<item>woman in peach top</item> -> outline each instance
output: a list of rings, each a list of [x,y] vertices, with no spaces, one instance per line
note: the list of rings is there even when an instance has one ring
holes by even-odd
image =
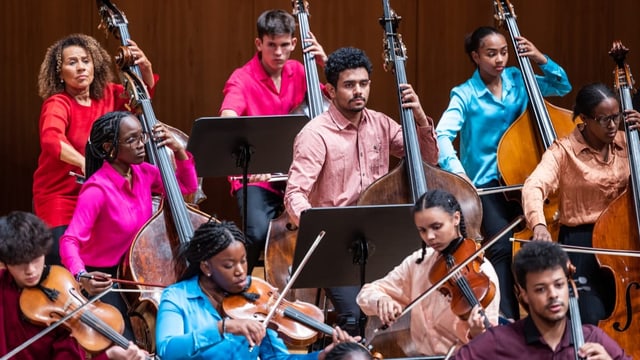
[[[440,253],[452,252],[466,236],[465,222],[458,201],[450,194],[441,190],[430,190],[418,200],[413,210],[415,224],[422,239],[422,249],[411,254],[399,265],[383,278],[364,285],[357,298],[357,302],[365,314],[378,316],[383,323],[388,324],[393,323],[401,312],[409,303],[427,290],[432,284],[429,278],[430,271]],[[468,320],[460,319],[451,309],[451,299],[439,292],[431,294],[412,309],[410,329],[413,349],[404,349],[407,355],[437,355],[446,354],[451,347],[457,344],[463,344],[484,331],[484,319],[478,306],[473,308]],[[497,276],[492,265],[486,259],[480,268],[496,286],[496,294],[484,312],[491,324],[498,324],[500,295]]]

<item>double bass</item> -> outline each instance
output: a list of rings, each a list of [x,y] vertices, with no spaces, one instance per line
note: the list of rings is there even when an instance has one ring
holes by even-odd
[[[118,271],[118,277],[141,283],[151,283],[168,285],[176,282],[186,268],[186,264],[175,261],[181,245],[189,242],[195,227],[207,221],[218,221],[208,215],[185,204],[180,189],[168,149],[157,147],[152,138],[147,145],[148,160],[159,168],[165,191],[165,195],[157,210],[137,234]],[[120,39],[122,45],[115,61],[120,68],[124,86],[131,97],[134,107],[140,110],[139,118],[144,131],[149,133],[158,122],[154,112],[148,92],[140,77],[140,72],[127,48],[129,37],[126,17],[108,0],[96,0],[104,25]],[[130,294],[127,298],[132,327],[138,344],[151,352],[155,352],[155,321],[160,300],[160,295],[157,291],[152,292],[148,286],[140,285],[135,288],[142,290],[139,294]]]
[[[594,248],[629,250],[640,251],[640,213],[640,137],[637,130],[630,130],[628,124],[624,121],[624,126],[627,142],[630,171],[630,179],[626,189],[618,198],[611,202],[595,223],[593,231],[592,244]],[[601,267],[605,268],[612,273],[615,284],[615,302],[613,310],[609,317],[600,321],[598,325],[624,349],[634,358],[640,358],[640,344],[637,340],[637,336],[640,331],[640,262],[632,257],[596,254],[596,258]],[[621,111],[633,110],[632,102],[633,81],[629,66],[624,62],[628,51],[620,42],[614,42],[612,49],[609,53],[617,64],[614,73],[614,85],[620,95]]]
[[[529,109],[519,116],[513,124],[506,131],[499,143],[497,151],[497,159],[499,171],[505,184],[510,185],[523,184],[528,175],[531,174],[540,161],[543,153],[558,138],[567,135],[575,128],[571,112],[553,105],[545,101],[538,85],[530,60],[526,57],[516,56],[522,73],[524,82],[529,99]],[[493,0],[496,20],[508,29],[514,49],[518,49],[518,44],[516,38],[520,36],[513,5],[507,0]],[[557,238],[559,227],[558,200],[555,195],[551,195],[545,203],[544,210],[547,226],[553,238]],[[532,233],[526,230],[515,236],[519,238],[530,238]]]
[[[398,100],[403,136],[405,157],[394,169],[374,182],[360,195],[357,205],[399,204],[414,203],[427,191],[429,187],[443,189],[453,194],[460,204],[467,227],[468,235],[474,240],[482,240],[480,230],[482,215],[482,207],[478,194],[472,185],[459,176],[424,163],[421,156],[413,110],[402,107],[402,90],[399,85],[408,83],[405,70],[406,49],[397,30],[401,19],[391,8],[388,0],[383,0],[383,17],[379,20],[384,30],[384,50],[385,70],[394,72],[396,79],[396,94]],[[402,357],[414,351],[408,331],[410,321],[408,316],[403,316],[389,331],[378,337],[371,344],[376,350],[388,356]],[[369,333],[375,321],[369,321],[365,332]]]

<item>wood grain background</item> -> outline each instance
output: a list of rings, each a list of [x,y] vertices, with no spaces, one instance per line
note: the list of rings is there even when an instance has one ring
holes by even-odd
[[[247,61],[254,54],[255,20],[262,11],[273,8],[292,9],[289,0],[116,0],[115,4],[127,15],[130,33],[152,61],[154,69],[161,77],[153,103],[155,112],[159,119],[188,133],[197,117],[216,115],[221,102],[224,82],[233,70]],[[42,100],[37,96],[36,84],[39,67],[48,46],[58,39],[74,32],[86,33],[97,38],[111,54],[115,54],[119,42],[97,29],[99,18],[95,2],[87,0],[3,0],[0,37],[1,59],[0,78],[4,84],[0,89],[2,112],[0,119],[0,141],[2,145],[0,215],[12,210],[31,210],[32,180],[39,152],[38,121]],[[628,59],[633,71],[640,62],[640,37],[638,33],[637,17],[640,12],[640,0],[513,0],[521,33],[565,68],[575,90],[563,98],[551,98],[551,102],[570,109],[577,89],[590,82],[612,83],[613,62],[607,54],[613,40],[620,40],[631,49]],[[494,25],[492,0],[391,0],[391,5],[403,19],[399,29],[408,50],[407,77],[417,90],[426,112],[437,120],[447,105],[450,89],[468,78],[474,69],[463,50],[463,37],[479,25]],[[343,45],[365,49],[375,66],[369,107],[397,117],[398,107],[394,91],[394,77],[382,69],[382,30],[378,22],[382,9],[380,0],[310,0],[310,26],[328,53]],[[203,210],[224,219],[238,220],[238,211],[225,180],[220,178],[206,178],[204,189],[209,198],[201,205]],[[293,57],[300,59],[299,47]]]

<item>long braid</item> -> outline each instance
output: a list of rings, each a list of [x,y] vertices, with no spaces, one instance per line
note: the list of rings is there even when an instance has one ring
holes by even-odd
[[[223,251],[230,246],[232,242],[238,241],[244,244],[246,243],[244,235],[233,222],[224,221],[219,223],[214,221],[209,221],[201,225],[195,230],[191,241],[184,245],[180,252],[180,258],[187,261],[188,267],[181,279],[184,280],[194,276],[200,273],[200,263]]]
[[[452,216],[456,212],[460,212],[460,217],[459,230],[462,236],[466,239],[467,235],[466,225],[460,204],[454,196],[448,192],[438,189],[428,191],[419,198],[413,208],[413,213],[414,215],[419,212],[434,207],[439,207]],[[418,265],[423,262],[426,255],[427,244],[421,240],[421,245],[422,253],[420,258],[415,261]]]
[[[130,112],[120,111],[107,113],[97,119],[94,123],[91,130],[90,137],[85,148],[85,177],[87,179],[101,167],[104,161],[112,162],[117,158],[119,141],[119,129],[122,118],[129,116],[133,116]],[[104,145],[110,143],[109,147]]]

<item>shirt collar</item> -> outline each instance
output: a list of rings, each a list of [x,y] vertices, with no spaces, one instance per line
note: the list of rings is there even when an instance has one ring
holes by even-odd
[[[526,343],[529,345],[537,343],[544,344],[548,346],[530,316],[524,319],[524,327],[523,329]],[[565,331],[556,351],[557,350],[573,344],[573,340],[571,334],[571,323],[567,317]]]
[[[207,299],[206,295],[204,293],[200,287],[198,281],[199,276],[195,275],[189,279],[185,280],[186,296],[191,299],[196,298],[200,298]]]
[[[480,76],[478,68],[477,67],[471,78],[471,85],[478,95],[478,97],[482,97],[486,94],[493,96],[484,82]],[[502,87],[505,93],[509,92],[514,85],[513,80],[508,76],[506,71],[502,71],[501,75]]]
[[[266,71],[263,66],[261,62],[261,53],[257,51],[251,64],[252,71],[257,78],[262,82],[268,81],[272,82],[271,77]],[[287,66],[288,59],[283,67],[281,77],[286,78],[293,76],[293,70],[291,66]]]
[[[329,106],[328,112],[333,122],[335,123],[339,130],[343,130],[349,126],[353,126],[351,122],[345,117],[342,114],[334,105],[332,101]],[[362,111],[362,118],[360,123],[364,123],[368,121],[369,115],[368,109],[364,108]]]
[[[579,123],[569,136],[569,140],[576,156],[584,151],[588,151],[592,152],[596,151],[588,145],[581,131],[584,127],[584,123]],[[618,131],[614,140],[612,144],[614,148],[614,151],[620,151],[625,149],[622,145],[623,141],[622,137],[625,135],[620,131]]]
[[[120,188],[124,188],[128,183],[125,177],[120,174],[109,162],[105,161],[102,167],[104,172],[105,177],[113,183],[116,187]],[[131,175],[133,179],[134,172],[134,165],[131,165]]]

